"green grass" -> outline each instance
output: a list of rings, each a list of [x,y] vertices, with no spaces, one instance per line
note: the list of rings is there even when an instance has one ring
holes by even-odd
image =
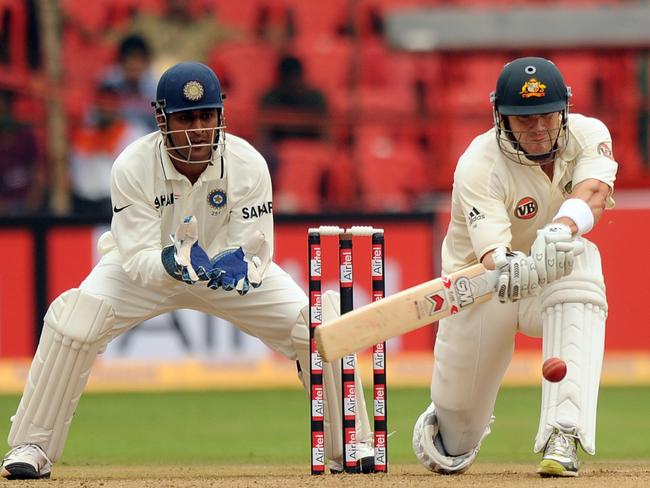
[[[261,391],[228,391],[106,394],[87,394],[83,396],[73,423],[62,461],[70,465],[123,464],[189,464],[193,463],[254,464],[308,463],[308,408],[305,394],[299,390],[265,390]],[[647,419],[650,391],[649,387],[601,388],[598,422],[598,460],[650,459],[650,423]],[[493,434],[486,439],[479,460],[487,462],[536,462],[539,456],[531,453],[538,418],[540,393],[538,388],[504,388],[500,393],[495,412],[497,419],[493,427]],[[396,432],[390,439],[390,460],[394,463],[416,463],[410,447],[413,423],[428,401],[428,391],[424,389],[394,389],[389,392],[389,429]],[[8,419],[13,413],[19,400],[18,396],[0,396],[0,419]],[[0,425],[0,437],[5,439],[10,424],[7,420]]]

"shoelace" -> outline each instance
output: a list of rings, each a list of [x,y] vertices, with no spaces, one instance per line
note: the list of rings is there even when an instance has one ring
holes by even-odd
[[[575,438],[567,433],[559,432],[552,435],[549,441],[546,452],[548,454],[559,455],[573,458],[575,456],[576,446]]]

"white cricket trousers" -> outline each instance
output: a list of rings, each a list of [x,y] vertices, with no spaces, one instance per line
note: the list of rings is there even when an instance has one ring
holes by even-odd
[[[115,313],[114,323],[110,327],[113,338],[146,320],[161,314],[179,309],[192,309],[227,320],[245,333],[258,338],[270,348],[291,359],[296,359],[291,337],[291,333],[301,309],[309,303],[305,293],[284,270],[274,263],[270,264],[262,285],[257,288],[251,287],[247,294],[241,296],[235,291],[213,290],[207,287],[205,281],[191,285],[171,279],[160,286],[145,288],[126,274],[122,267],[119,253],[111,252],[103,257],[79,287],[83,290],[101,298],[111,305]]]

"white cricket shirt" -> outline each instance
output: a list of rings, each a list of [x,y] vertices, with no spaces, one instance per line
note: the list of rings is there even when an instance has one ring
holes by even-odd
[[[122,257],[122,265],[128,276],[146,286],[170,282],[173,278],[166,273],[161,261],[161,249],[171,244],[170,236],[186,216],[193,215],[198,219],[199,243],[211,258],[226,248],[239,247],[256,229],[262,232],[273,250],[272,187],[267,165],[263,157],[246,141],[227,133],[223,159],[217,156],[193,185],[175,169],[165,149],[161,132],[154,132],[136,140],[125,149],[115,161],[111,175],[111,197],[114,208],[110,231],[100,237],[98,247],[102,255],[117,249]]]
[[[478,262],[479,258],[491,249],[502,246],[528,254],[538,229],[551,222],[563,201],[568,198],[574,186],[586,179],[597,179],[609,185],[612,191],[618,164],[613,160],[611,135],[605,125],[600,120],[570,113],[568,126],[569,136],[567,146],[554,162],[554,174],[552,182],[539,166],[524,166],[505,157],[499,149],[494,128],[474,139],[459,160],[454,176],[450,223],[442,247],[442,269],[448,273]],[[607,201],[607,208],[614,207],[611,191]]]

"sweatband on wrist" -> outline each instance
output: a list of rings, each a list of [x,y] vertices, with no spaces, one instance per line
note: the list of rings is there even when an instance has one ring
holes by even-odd
[[[565,217],[573,220],[578,230],[576,235],[582,235],[588,233],[594,227],[594,216],[592,211],[588,204],[584,200],[577,198],[571,198],[564,201],[552,221],[554,221],[562,217]]]

